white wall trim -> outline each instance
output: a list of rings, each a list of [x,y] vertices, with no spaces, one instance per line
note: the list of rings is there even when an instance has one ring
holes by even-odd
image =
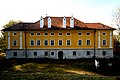
[[[108,48],[113,48],[112,41],[112,31],[110,31],[110,47]]]
[[[10,49],[10,32],[8,32],[8,49]]]
[[[20,32],[20,49],[22,49],[22,32]]]
[[[98,31],[98,48],[101,48],[100,43],[100,31]]]

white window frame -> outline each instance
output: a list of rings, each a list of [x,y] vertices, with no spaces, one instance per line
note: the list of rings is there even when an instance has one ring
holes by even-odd
[[[86,40],[86,45],[89,46],[91,45],[91,41],[92,40],[88,39]],[[90,41],[90,45],[87,44],[87,41],[89,40]]]
[[[12,46],[18,46],[18,40],[14,39],[13,41],[12,39]],[[14,43],[16,40],[16,45],[14,45]]]
[[[30,46],[34,46],[35,44],[35,41],[34,40],[30,40]],[[31,45],[31,41],[33,41],[34,43],[34,45]]]
[[[44,33],[44,36],[48,36],[49,35],[48,32],[46,32]],[[47,33],[47,35],[45,35],[45,33]]]
[[[69,39],[67,39],[66,42],[66,46],[71,46],[71,40]],[[68,45],[68,40],[70,41],[70,45]]]
[[[51,57],[54,57],[55,56],[55,51],[53,51],[51,51],[50,54]],[[52,52],[54,53],[54,55],[52,55]]]
[[[64,40],[60,39],[58,41],[58,46],[63,46],[63,41]],[[62,45],[59,45],[59,41],[61,40],[62,41]]]
[[[103,36],[106,36],[108,34],[105,32],[102,32],[102,34]],[[104,35],[103,35],[104,33],[106,34]]]
[[[30,32],[30,37],[31,36],[34,36],[34,33],[35,32]],[[33,33],[33,35],[31,35],[32,33]]]
[[[36,36],[41,36],[41,34],[42,33],[38,32],[37,31]],[[40,33],[40,35],[37,34]]]
[[[52,32],[49,34],[52,36],[56,35],[54,34],[56,33]],[[52,33],[55,35],[51,35]]]
[[[87,32],[86,34],[88,37],[89,36],[92,34],[89,32]],[[87,34],[88,33],[90,34],[88,35]]]
[[[44,46],[48,46],[49,44],[48,40],[44,40]],[[45,41],[47,41],[47,45],[45,45]]]
[[[63,34],[64,33],[60,32],[59,31],[58,35],[59,36],[63,36]],[[61,33],[62,33],[62,35],[59,35]]]
[[[55,41],[56,40],[51,39],[50,42],[50,46],[55,46]],[[53,41],[54,43],[54,45],[51,45],[51,41]]]
[[[19,34],[16,32],[13,32],[13,36],[16,36]],[[16,35],[14,34],[16,33]]]
[[[71,36],[71,33],[69,31],[68,33],[67,31],[66,36]],[[67,34],[69,33],[70,35]]]
[[[78,46],[82,46],[82,41],[80,38],[77,43],[78,45]],[[79,45],[79,42],[81,40],[81,45]]]
[[[78,36],[82,36],[82,32],[79,32],[78,31]],[[79,33],[81,33],[81,35],[79,35]]]
[[[36,46],[41,46],[41,40],[36,40]],[[40,41],[40,45],[37,44],[38,41]]]
[[[107,46],[107,40],[106,40],[107,39],[102,39],[102,46]],[[103,44],[103,42],[104,40],[106,41],[106,45]]]

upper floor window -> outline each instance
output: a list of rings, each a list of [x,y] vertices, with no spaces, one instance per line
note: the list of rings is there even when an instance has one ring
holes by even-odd
[[[102,40],[102,45],[105,46],[107,45],[107,40],[105,39]]]
[[[40,46],[40,40],[36,40],[36,45],[39,46]]]
[[[46,33],[43,35],[47,36],[48,34],[48,32],[44,32]]]
[[[63,33],[59,33],[60,37],[62,34]]]
[[[90,46],[91,42],[92,41],[88,40],[86,42],[87,46]]]
[[[30,40],[30,46],[34,46],[34,40]]]
[[[45,40],[44,43],[45,46],[48,46],[48,40]]]
[[[67,40],[67,46],[70,46],[71,45],[71,41],[69,40]]]
[[[34,36],[34,32],[32,32],[31,31],[30,36]]]
[[[18,44],[17,40],[13,40],[12,43],[13,46],[17,46],[17,42]]]
[[[17,32],[13,32],[13,36],[17,36]]]
[[[35,34],[38,36],[42,35],[38,32],[38,33]]]
[[[54,46],[54,40],[51,40],[51,46]]]
[[[106,34],[106,32],[104,32],[101,34],[105,36]]]
[[[81,36],[83,34],[80,32],[78,32],[78,35]]]
[[[88,32],[85,34],[90,35],[90,33]]]
[[[61,46],[62,46],[62,40],[59,40],[59,41],[58,45]]]
[[[81,46],[82,44],[82,40],[78,40],[78,46]]]
[[[55,33],[51,32],[51,36],[54,36],[54,34]]]
[[[71,34],[68,32],[67,35],[68,36]]]

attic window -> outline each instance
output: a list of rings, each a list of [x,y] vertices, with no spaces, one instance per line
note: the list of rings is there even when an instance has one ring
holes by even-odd
[[[16,36],[17,34],[17,32],[15,32],[14,31],[13,36]]]
[[[104,31],[103,33],[104,37],[106,34]]]
[[[32,32],[31,31],[30,36],[33,36],[34,34],[34,32]]]

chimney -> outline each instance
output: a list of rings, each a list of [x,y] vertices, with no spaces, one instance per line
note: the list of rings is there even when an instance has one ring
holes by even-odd
[[[43,28],[44,24],[44,20],[42,16],[41,15],[40,22],[40,28]]]
[[[74,28],[74,17],[72,16],[70,20],[70,27],[73,28]]]
[[[63,22],[63,28],[66,28],[66,19],[64,15]]]
[[[51,28],[51,19],[52,18],[48,17],[48,28]]]

